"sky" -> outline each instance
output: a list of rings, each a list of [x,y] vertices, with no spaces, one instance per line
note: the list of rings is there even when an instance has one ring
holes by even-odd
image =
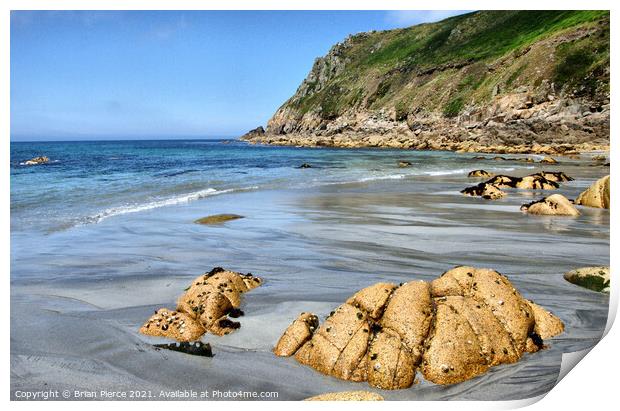
[[[11,11],[11,137],[13,141],[159,138],[201,138],[236,137],[257,126],[264,125],[274,112],[292,95],[310,70],[315,58],[326,54],[330,47],[350,34],[372,30],[382,30],[441,20],[465,11]]]

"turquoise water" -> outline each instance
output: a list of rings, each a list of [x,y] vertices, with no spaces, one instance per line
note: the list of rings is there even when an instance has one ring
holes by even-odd
[[[415,175],[441,175],[466,172],[462,164],[454,163],[454,153],[430,152],[419,153],[371,149],[351,150],[256,146],[237,141],[216,140],[154,141],[47,142],[11,143],[11,231],[31,230],[49,232],[64,230],[80,225],[96,223],[115,216],[193,201],[212,196],[238,191],[303,187],[389,179],[400,179]],[[25,166],[23,161],[39,155],[49,156],[51,162],[45,165]],[[397,168],[396,163],[400,158],[413,162],[413,168]],[[314,168],[304,169],[297,168],[304,163],[310,163]]]
[[[610,169],[562,157],[558,165],[474,159],[480,154],[369,149],[351,150],[253,146],[233,141],[130,141],[126,142],[13,143],[11,150],[11,390],[85,389],[132,390],[203,389],[277,391],[281,400],[296,400],[325,392],[368,389],[368,385],[337,380],[272,354],[271,349],[299,312],[314,312],[322,319],[359,289],[378,282],[430,281],[457,264],[493,268],[506,275],[522,294],[558,315],[566,324],[566,332],[549,342],[549,349],[524,358],[516,364],[496,367],[483,376],[445,388],[423,380],[411,389],[381,392],[388,399],[518,399],[544,394],[556,383],[563,353],[586,349],[600,340],[607,317],[610,296],[573,286],[561,274],[577,267],[609,264],[609,210],[580,207],[581,217],[532,216],[519,211],[519,206],[550,193],[540,190],[507,190],[507,197],[494,201],[462,196],[458,191],[479,181],[466,176],[473,168],[520,176],[543,170],[563,171],[576,179],[562,184],[558,192],[572,199]],[[155,308],[173,307],[180,293],[196,276],[217,266],[263,276],[263,285],[244,296],[241,329],[225,337],[203,336],[217,355],[204,359],[155,351],[150,344],[157,342],[136,332]],[[194,225],[194,219],[216,213],[235,213],[246,217],[220,225]],[[39,154],[51,157],[49,165],[27,166],[19,164]],[[413,166],[399,169],[397,160],[409,160]],[[299,169],[301,163],[313,164],[313,168]]]

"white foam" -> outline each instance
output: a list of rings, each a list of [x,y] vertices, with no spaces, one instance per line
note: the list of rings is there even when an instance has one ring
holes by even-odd
[[[394,175],[376,176],[361,178],[355,181],[358,182],[365,182],[378,180],[382,180],[401,179],[407,176],[404,174],[396,174]]]
[[[109,208],[101,212],[91,216],[86,217],[84,223],[88,224],[93,223],[98,223],[103,220],[111,217],[130,213],[134,213],[153,209],[168,206],[186,203],[208,197],[228,193],[234,191],[234,189],[218,190],[212,188],[208,188],[203,190],[198,191],[173,197],[141,204],[136,204]],[[249,187],[244,190],[254,189],[258,187]]]
[[[432,176],[433,176],[454,175],[468,173],[468,169],[456,169],[452,170],[447,170],[433,171],[425,172],[424,174]]]

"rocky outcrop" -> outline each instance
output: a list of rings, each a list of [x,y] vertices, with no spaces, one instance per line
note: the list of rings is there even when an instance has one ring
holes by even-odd
[[[591,207],[610,209],[610,176],[607,175],[594,183],[586,190],[579,195],[575,201],[575,204]]]
[[[319,395],[305,399],[305,401],[382,401],[385,399],[379,394],[367,391],[346,391],[342,392],[327,393]]]
[[[601,11],[596,18],[584,12],[518,11],[482,11],[435,23],[388,31],[362,33],[349,37],[318,59],[294,95],[279,108],[269,121],[264,134],[244,136],[245,140],[255,143],[302,146],[381,147],[427,150],[450,150],[466,152],[529,153],[548,155],[568,155],[595,149],[607,150],[609,146],[609,15]],[[472,45],[487,43],[493,37],[494,45],[483,50]],[[574,60],[584,61],[584,68],[578,69]]]
[[[458,383],[482,374],[494,365],[517,362],[524,352],[534,352],[544,348],[541,338],[551,338],[563,331],[563,324],[559,319],[535,304],[523,298],[506,277],[492,270],[469,267],[456,267],[430,283],[422,281],[412,281],[399,286],[389,283],[378,283],[359,291],[331,313],[320,327],[308,323],[309,314],[304,313],[290,325],[274,349],[275,354],[286,356],[294,355],[296,360],[324,374],[351,381],[366,381],[374,387],[385,389],[400,389],[409,387],[415,383],[416,372],[420,372],[427,380],[439,384]]]
[[[241,302],[241,295],[261,285],[263,280],[250,274],[244,274],[226,270],[221,267],[217,267],[195,279],[178,300],[176,312],[163,308],[158,311],[138,330],[146,335],[167,337],[179,341],[194,341],[206,332],[221,336],[229,333],[239,328],[241,323],[230,320],[243,315],[243,311],[239,309]]]
[[[35,165],[46,164],[50,162],[50,159],[46,156],[38,156],[40,157],[35,157],[24,162],[23,164],[26,165]]]
[[[605,266],[598,266],[596,267],[585,267],[570,271],[564,274],[564,278],[571,283],[594,291],[606,293],[610,293],[610,268]]]
[[[486,181],[485,184],[491,184],[499,188],[534,189],[551,190],[556,189],[560,186],[555,182],[547,180],[546,178],[539,174],[534,174],[523,177],[515,177],[504,175],[497,175]]]
[[[242,136],[241,139],[245,140],[249,140],[257,138],[259,138],[265,135],[265,131],[263,127],[261,126],[251,130]]]
[[[507,188],[526,189],[532,189],[547,190],[556,189],[560,186],[555,180],[559,181],[565,178],[570,178],[561,172],[553,173],[544,172],[521,177],[515,177],[504,175],[496,175],[486,181],[475,186],[468,187],[460,191],[463,194],[469,196],[478,196],[487,199],[493,200],[502,198],[507,194],[501,190]],[[477,170],[469,173],[468,177],[476,176],[476,174],[483,174],[485,170]],[[553,180],[548,180],[545,175],[549,176]]]
[[[244,218],[244,216],[233,214],[219,214],[215,215],[208,216],[195,220],[193,223],[205,225],[220,224],[229,221]]]
[[[554,194],[539,200],[535,201],[521,206],[521,210],[530,214],[543,215],[574,216],[580,216],[579,212],[567,198],[560,194]]]

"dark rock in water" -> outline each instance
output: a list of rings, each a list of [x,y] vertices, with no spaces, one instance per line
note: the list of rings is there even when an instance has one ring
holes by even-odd
[[[48,157],[44,156],[39,156],[26,161],[22,164],[27,165],[34,165],[45,164],[49,163],[50,159]]]
[[[244,218],[244,216],[233,214],[219,214],[205,217],[193,221],[198,224],[219,224],[228,221],[237,219]]]
[[[202,356],[209,357],[213,357],[212,349],[209,343],[203,343],[199,341],[194,342],[185,342],[165,344],[155,344],[154,347],[160,349],[166,349],[180,352],[192,355]]]
[[[298,167],[297,168],[303,169],[308,168],[312,168],[312,165],[307,163],[304,163],[302,164]]]
[[[400,160],[399,162],[398,160],[398,166],[402,168],[409,167],[413,164],[412,163],[408,161],[404,160]]]

